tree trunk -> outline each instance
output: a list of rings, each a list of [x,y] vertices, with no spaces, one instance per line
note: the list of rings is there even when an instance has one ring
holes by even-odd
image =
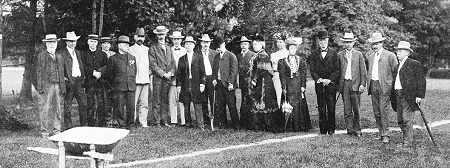
[[[98,34],[101,39],[102,35],[103,24],[104,10],[104,0],[101,0],[100,5],[100,12],[99,25],[99,29],[98,33],[99,32]]]
[[[49,6],[48,1],[49,0],[44,0],[44,6],[43,17],[42,21],[43,27],[44,32],[47,34],[48,33],[47,29],[48,31],[47,26],[47,14]]]
[[[3,0],[0,0],[0,102],[2,98],[2,44],[3,36],[2,38],[3,34]]]
[[[23,77],[22,86],[19,98],[22,100],[32,100],[32,84],[34,83],[36,76],[34,68],[34,61],[36,50],[37,34],[36,29],[37,23],[38,21],[36,16],[37,8],[37,0],[31,0],[30,3],[30,11],[29,15],[31,20],[32,20],[32,24],[31,29],[29,34],[30,36],[29,47],[29,51],[27,55],[26,54],[25,66],[24,64],[25,69]]]
[[[92,9],[92,33],[93,33],[97,32],[96,25],[97,24],[96,21],[97,15],[96,11],[97,7],[96,3],[97,5],[97,0],[93,0]]]

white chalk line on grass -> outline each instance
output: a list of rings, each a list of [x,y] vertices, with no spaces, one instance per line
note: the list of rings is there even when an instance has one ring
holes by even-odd
[[[165,161],[178,159],[183,158],[193,157],[207,154],[218,153],[227,150],[244,148],[263,145],[268,144],[275,143],[279,143],[299,139],[303,139],[317,137],[319,134],[309,134],[305,135],[301,135],[288,137],[277,139],[269,139],[258,142],[250,143],[248,144],[236,145],[220,148],[209,149],[201,151],[197,151],[192,153],[179,155],[153,159],[144,160],[136,161],[125,163],[111,164],[107,167],[125,167],[139,165],[144,164],[148,164]],[[436,127],[448,124],[450,124],[450,120],[444,120],[440,121],[434,122],[428,125],[431,127]],[[378,131],[378,129],[363,129],[362,132],[373,133]],[[339,130],[334,133],[337,134],[344,134],[348,131],[344,130]],[[414,128],[423,129],[427,128],[424,126],[414,125]],[[390,130],[396,131],[400,131],[400,128],[390,128]]]

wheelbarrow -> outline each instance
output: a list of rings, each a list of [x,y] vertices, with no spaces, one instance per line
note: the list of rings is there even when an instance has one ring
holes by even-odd
[[[77,159],[83,159],[90,160],[90,168],[108,167],[108,162],[113,160],[113,154],[111,154],[112,149],[120,142],[120,140],[126,137],[130,131],[123,129],[108,128],[92,127],[75,127],[60,133],[47,138],[58,145],[58,149],[51,148],[33,147],[27,147],[27,150],[29,150],[47,154],[58,155],[58,162],[59,168],[64,168],[66,158]]]

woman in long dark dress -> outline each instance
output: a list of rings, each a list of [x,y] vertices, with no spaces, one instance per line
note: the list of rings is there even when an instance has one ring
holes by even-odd
[[[252,86],[250,96],[253,103],[250,111],[254,114],[254,125],[255,131],[263,131],[280,132],[280,124],[279,119],[281,114],[276,98],[276,94],[274,86],[272,79],[274,71],[273,71],[271,62],[270,57],[263,49],[264,43],[264,37],[257,35],[253,41],[253,48],[257,54],[253,62],[251,73],[251,80],[250,82]]]
[[[311,123],[310,117],[305,95],[304,93],[306,88],[306,70],[307,70],[305,61],[301,56],[296,55],[297,47],[296,41],[292,39],[287,39],[287,47],[289,51],[289,56],[283,59],[278,62],[278,68],[280,76],[284,96],[287,100],[284,101],[288,102],[294,108],[289,116],[289,113],[285,119],[285,123],[286,131],[291,131],[295,132],[302,131],[307,131],[312,128]]]

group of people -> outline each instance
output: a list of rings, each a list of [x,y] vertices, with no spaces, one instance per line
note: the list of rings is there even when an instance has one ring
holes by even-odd
[[[352,33],[345,33],[342,39],[345,48],[340,52],[328,47],[329,36],[327,31],[319,31],[316,38],[320,47],[307,58],[297,55],[300,42],[295,38],[287,38],[278,33],[275,37],[279,51],[268,55],[265,50],[265,38],[257,34],[250,39],[243,35],[239,41],[241,52],[236,55],[225,48],[228,43],[223,37],[210,38],[208,34],[204,34],[197,40],[192,36],[183,36],[181,32],[174,30],[170,36],[173,46],[166,44],[166,37],[169,31],[165,26],[157,26],[153,31],[156,35],[158,41],[148,47],[144,45],[146,34],[144,28],[138,28],[134,36],[134,45],[130,46],[131,42],[128,36],[119,36],[117,40],[118,53],[110,51],[113,40],[109,37],[88,36],[89,51],[81,52],[75,49],[77,41],[80,37],[73,32],[67,32],[65,37],[66,47],[56,52],[58,39],[55,34],[48,34],[44,40],[47,50],[39,54],[37,64],[38,84],[36,88],[40,96],[42,107],[40,115],[42,136],[48,136],[73,127],[71,112],[73,99],[77,100],[81,126],[131,127],[135,126],[148,127],[148,113],[156,127],[178,125],[198,128],[204,130],[206,125],[211,124],[220,128],[245,129],[260,131],[282,132],[289,131],[309,131],[312,127],[305,93],[306,89],[307,63],[315,85],[318,106],[320,134],[334,135],[335,129],[335,108],[337,99],[336,95],[342,95],[347,134],[361,137],[360,114],[360,97],[367,87],[372,99],[373,110],[382,143],[389,143],[389,121],[388,116],[391,94],[396,94],[398,120],[403,132],[404,145],[410,145],[412,141],[412,120],[425,93],[425,80],[420,63],[407,57],[413,52],[408,42],[400,41],[397,48],[397,56],[383,48],[384,37],[379,33],[374,33],[369,40],[374,51],[366,55],[352,48],[356,39]],[[238,113],[236,104],[235,88],[241,89],[241,105]],[[196,43],[200,43],[200,49],[194,50]],[[211,41],[218,47],[210,49]],[[101,49],[97,46],[100,41]]]

